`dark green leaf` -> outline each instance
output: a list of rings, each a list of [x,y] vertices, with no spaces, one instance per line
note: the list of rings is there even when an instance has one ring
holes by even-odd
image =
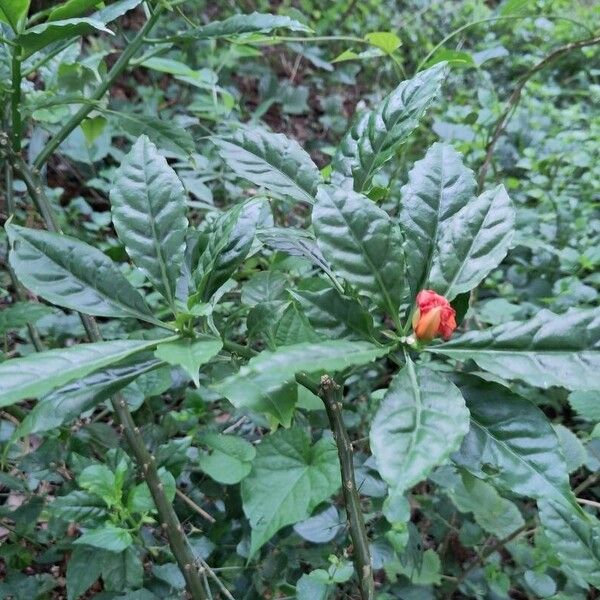
[[[198,438],[201,444],[208,447],[208,451],[199,455],[198,462],[201,469],[213,479],[221,483],[230,485],[238,483],[250,473],[251,467],[256,454],[254,446],[245,440],[236,436],[207,433]]]
[[[53,312],[51,308],[43,304],[35,302],[20,301],[8,306],[3,307],[0,313],[0,335],[1,335],[12,329],[19,329],[29,324],[33,324],[41,318]]]
[[[102,0],[68,0],[52,9],[48,17],[47,21],[54,21],[73,18],[74,17],[78,17],[85,13],[88,10],[102,3]]]
[[[199,39],[226,37],[250,33],[267,33],[279,28],[302,32],[311,32],[310,28],[290,17],[253,12],[249,14],[242,14],[234,15],[222,21],[214,21],[209,24],[197,28],[191,33],[192,37]]]
[[[79,538],[73,544],[90,546],[113,552],[122,552],[133,543],[132,535],[125,529],[120,528],[112,524],[106,524],[104,527],[97,529],[87,531]]]
[[[101,561],[97,560],[97,550],[83,546],[75,547],[67,563],[66,579],[67,591],[67,600],[78,600],[91,586],[100,576],[102,571],[102,565]]]

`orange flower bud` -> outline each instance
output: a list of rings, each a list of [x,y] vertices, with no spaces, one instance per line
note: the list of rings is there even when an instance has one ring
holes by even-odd
[[[423,341],[430,341],[439,335],[448,340],[456,328],[455,311],[450,304],[447,299],[431,290],[423,290],[418,293],[416,300],[417,307],[414,314],[412,323],[416,338]]]

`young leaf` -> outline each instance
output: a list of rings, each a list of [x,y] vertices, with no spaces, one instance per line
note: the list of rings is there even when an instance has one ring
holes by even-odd
[[[480,283],[492,269],[498,266],[505,256],[511,243],[514,231],[515,213],[512,203],[502,185],[495,189],[485,192],[462,208],[441,231],[438,240],[437,251],[434,257],[429,275],[429,285],[433,289],[450,300],[454,299],[458,294],[469,291]]]
[[[85,533],[73,543],[77,545],[85,545],[113,552],[122,552],[133,543],[133,539],[130,533],[125,529],[120,528],[107,522],[101,529],[90,530]]]
[[[278,531],[284,527],[306,519],[318,504],[329,498],[340,486],[339,466],[334,443],[329,439],[321,439],[311,447],[309,435],[303,429],[294,428],[286,430],[280,430],[264,439],[258,447],[251,474],[242,481],[241,490],[244,511],[250,522],[252,529],[250,553],[251,556]]]
[[[208,433],[199,438],[200,443],[208,447],[208,452],[199,454],[198,463],[201,469],[214,480],[223,484],[232,485],[238,483],[249,474],[256,454],[255,447],[244,439],[236,436]]]
[[[155,353],[156,357],[174,366],[181,366],[189,375],[197,388],[199,385],[199,368],[208,362],[219,353],[223,345],[220,339],[208,337],[203,337],[194,339],[184,338],[158,345]]]
[[[30,0],[0,0],[0,20],[10,25],[13,30],[18,33],[25,21],[30,5]]]
[[[182,184],[173,170],[146,136],[141,136],[123,161],[110,194],[113,222],[119,238],[125,246],[130,257],[146,274],[173,308],[176,282],[180,274],[184,256],[186,231],[187,227],[185,191]]]
[[[222,21],[214,21],[206,25],[196,28],[191,34],[192,38],[201,39],[228,37],[242,34],[255,33],[267,33],[280,28],[292,31],[305,32],[310,32],[311,29],[298,21],[287,16],[279,15],[263,14],[256,12],[248,14],[242,14],[234,15]]]
[[[312,204],[315,196],[317,187],[322,181],[320,173],[310,157],[295,140],[291,140],[282,134],[276,134],[257,128],[243,127],[227,138],[211,138],[219,149],[219,153],[230,168],[240,176],[259,186],[263,187],[277,195]]]
[[[48,17],[47,21],[53,21],[72,18],[80,16],[88,10],[102,3],[102,0],[68,0],[60,4],[52,9]]]
[[[434,467],[442,463],[459,447],[464,436],[469,431],[469,415],[463,398],[458,388],[437,373],[419,365],[415,366],[408,357],[407,364],[393,379],[373,421],[370,434],[370,445],[382,478],[392,487],[394,494],[400,494],[425,478]]]
[[[0,364],[0,407],[9,405],[26,398],[38,398],[58,387],[122,360],[134,354],[156,346],[160,340],[118,340],[76,345],[63,349],[57,349],[6,361]]]
[[[562,455],[558,438],[552,426],[541,410],[529,401],[514,394],[502,386],[471,379],[461,390],[471,415],[471,427],[459,450],[453,457],[454,461],[475,475],[513,493],[534,498],[557,498],[564,503],[575,502],[570,488],[566,464]]]
[[[573,309],[560,315],[541,309],[530,321],[505,323],[482,331],[473,331],[444,344],[428,348],[432,352],[440,353],[460,361],[473,360],[482,368],[510,381],[520,379],[531,385],[544,388],[558,386],[573,390],[600,390],[600,311],[596,309]]]
[[[399,145],[404,141],[417,126],[423,114],[438,92],[445,74],[445,65],[441,63],[420,73],[412,79],[403,82],[374,109],[361,115],[342,140],[332,162],[333,171],[342,177],[353,178],[355,191],[360,192],[366,190],[375,171],[391,158]]]
[[[153,323],[157,322],[141,295],[127,280],[115,264],[101,251],[72,237],[47,231],[30,229],[10,224],[5,227],[11,244],[9,261],[22,284],[34,293],[55,304],[91,315],[111,317],[133,317]]]
[[[428,288],[429,273],[435,257],[438,253],[437,244],[442,232],[460,210],[475,198],[477,185],[472,171],[463,166],[460,154],[447,144],[436,143],[431,146],[422,160],[416,162],[409,173],[408,182],[401,190],[400,210],[398,220],[406,241],[407,271],[412,298],[421,290]]]
[[[319,245],[328,261],[332,263],[336,270],[349,284],[375,301],[379,307],[388,312],[391,318],[397,319],[398,311],[402,298],[404,274],[404,255],[400,230],[388,215],[365,196],[352,191],[330,186],[321,186],[317,196],[317,201],[313,209],[312,221]]]
[[[550,541],[554,550],[562,562],[561,568],[569,574],[574,574],[580,581],[584,581],[593,586],[600,587],[600,521],[592,515],[584,514],[574,511],[572,507],[566,506],[562,502],[550,498],[538,500],[539,515],[544,532]]]

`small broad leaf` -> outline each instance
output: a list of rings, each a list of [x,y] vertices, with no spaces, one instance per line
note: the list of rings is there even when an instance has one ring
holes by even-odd
[[[71,522],[94,521],[100,523],[108,516],[108,510],[105,502],[95,494],[79,490],[75,490],[66,495],[56,497],[48,507],[50,514],[59,518],[67,523]]]
[[[37,398],[44,395],[54,389],[76,379],[82,378],[93,372],[125,359],[130,356],[155,346],[160,340],[117,340],[77,345],[62,349],[51,350],[21,358],[9,360],[0,364],[0,407],[9,405],[26,398]]]
[[[238,483],[249,474],[256,454],[255,447],[244,439],[236,436],[208,433],[198,438],[201,444],[208,447],[208,452],[199,454],[198,462],[201,469],[214,480],[224,484],[231,485]]]
[[[360,192],[369,188],[373,173],[392,157],[398,147],[417,126],[423,114],[438,92],[445,73],[445,64],[439,64],[420,73],[412,79],[403,82],[374,109],[361,115],[342,140],[332,162],[333,171],[345,178],[353,178],[355,190]]]
[[[199,27],[192,31],[191,37],[198,39],[203,39],[225,37],[251,33],[267,33],[280,28],[292,31],[305,32],[310,32],[311,29],[298,21],[287,16],[265,14],[255,12],[248,14],[242,14],[234,15],[222,21],[214,21],[206,25]]]
[[[458,294],[469,291],[480,283],[492,269],[498,266],[505,256],[511,243],[514,231],[515,213],[512,203],[502,185],[495,189],[485,192],[457,212],[441,230],[437,243],[437,252],[434,256],[429,277],[429,286],[436,291],[450,300],[454,299]]]
[[[130,511],[140,514],[155,511],[156,506],[147,483],[143,482],[134,487],[128,495],[127,506]],[[176,482],[172,474],[166,468],[161,467],[158,472],[159,477],[162,484],[164,493],[170,503],[174,500],[176,493]]]
[[[294,530],[304,539],[314,543],[327,543],[334,539],[344,528],[344,521],[335,506],[329,506],[328,508],[313,516],[305,520],[294,525]]]
[[[600,390],[596,391],[575,391],[570,393],[568,397],[568,401],[570,405],[580,417],[589,421],[596,422],[600,422]]]
[[[264,187],[278,196],[289,197],[300,202],[313,203],[317,187],[322,180],[319,170],[310,157],[295,140],[291,140],[282,134],[275,134],[258,128],[243,127],[227,138],[212,138],[226,164],[240,176],[259,186]]]
[[[110,194],[113,222],[118,235],[134,263],[143,270],[173,308],[176,282],[180,274],[184,256],[186,231],[187,227],[185,191],[182,184],[173,170],[146,136],[141,136],[123,161]]]
[[[574,575],[580,581],[584,581],[593,586],[600,587],[600,521],[592,515],[581,514],[562,502],[550,498],[538,500],[538,504],[540,520],[545,534],[550,541],[554,550],[562,562],[561,567],[570,575]]]
[[[106,524],[102,528],[88,531],[75,541],[74,544],[91,546],[112,552],[122,552],[133,543],[133,539],[130,533],[125,529],[120,528],[112,524]]]
[[[307,432],[299,428],[280,430],[264,439],[258,447],[251,474],[242,481],[241,490],[244,511],[250,522],[252,529],[250,554],[251,556],[278,531],[287,525],[291,525],[307,518],[318,504],[329,498],[340,486],[339,466],[335,445],[331,439],[322,439],[312,446]]]
[[[76,546],[68,559],[66,573],[67,600],[78,600],[91,586],[100,577],[102,570],[102,562],[97,560],[97,550],[86,546]]]
[[[127,280],[116,265],[101,251],[72,237],[47,231],[30,229],[9,224],[6,229],[11,244],[10,263],[22,284],[34,293],[55,304],[91,315],[111,317],[133,317],[153,323],[157,322],[141,295]]]
[[[27,58],[52,43],[95,33],[107,33],[111,35],[114,33],[101,22],[91,18],[73,18],[47,22],[31,27],[18,36],[16,41],[23,47],[23,59]]]
[[[401,46],[401,40],[395,33],[391,32],[378,31],[376,32],[372,32],[365,35],[365,40],[374,46],[382,50],[387,54],[391,54]]]
[[[0,336],[12,329],[19,329],[29,324],[33,324],[41,318],[52,313],[52,309],[44,304],[36,302],[20,301],[4,307],[0,313]]]
[[[394,378],[374,418],[370,434],[370,445],[382,478],[391,486],[394,494],[399,494],[426,478],[434,466],[441,464],[458,448],[469,427],[469,415],[463,398],[458,388],[437,373],[419,365],[415,366],[408,357],[406,365]]]
[[[512,380],[520,379],[531,385],[546,388],[558,386],[573,390],[600,390],[600,379],[598,375],[600,368],[600,309],[573,309],[559,316],[547,310],[540,310],[531,320],[509,322],[481,331],[472,331],[449,342],[427,349],[461,361],[473,360],[482,368],[502,378]]]
[[[223,345],[221,339],[208,337],[188,338],[182,338],[174,341],[159,345],[155,352],[156,357],[174,366],[181,366],[189,375],[197,387],[199,386],[199,368],[208,362],[219,353]]]
[[[470,471],[477,477],[488,480],[492,483],[513,493],[534,498],[557,498],[564,503],[575,502],[570,488],[567,468],[561,452],[559,440],[552,426],[541,410],[529,401],[514,394],[500,385],[482,382],[473,378],[460,388],[471,415],[471,427],[459,450],[453,457],[454,462]]]
[[[84,469],[80,474],[78,478],[78,482],[81,488],[104,499],[108,504],[119,499],[121,490],[114,473],[105,464],[92,464]]]
[[[365,196],[352,191],[330,186],[321,186],[312,212],[312,221],[319,245],[327,259],[344,279],[359,292],[374,300],[380,308],[386,311],[392,319],[397,320],[398,312],[402,297],[404,274],[404,256],[401,233],[399,228],[386,213]]]
[[[0,20],[10,25],[15,32],[19,32],[24,24],[30,5],[30,0],[0,0]]]

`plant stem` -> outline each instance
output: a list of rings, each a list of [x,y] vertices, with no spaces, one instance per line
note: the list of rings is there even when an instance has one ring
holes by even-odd
[[[12,81],[11,104],[11,123],[12,145],[14,152],[19,152],[21,148],[22,122],[20,110],[21,98],[21,59],[20,55],[22,47],[18,45],[13,48],[12,55]]]
[[[350,533],[353,544],[353,556],[355,568],[359,581],[359,587],[362,600],[374,600],[374,583],[368,539],[354,474],[352,446],[343,420],[342,409],[342,389],[328,374],[321,377],[320,395],[324,403],[337,448],[341,471],[343,493]]]
[[[95,89],[90,98],[94,101],[100,100],[110,88],[114,82],[126,68],[130,60],[140,47],[144,41],[145,37],[154,26],[163,9],[162,5],[159,5],[118,59],[107,75],[106,79]],[[94,104],[92,103],[81,107],[62,127],[38,155],[34,162],[34,166],[38,169],[46,163],[49,158],[66,138],[87,116],[94,109]]]

